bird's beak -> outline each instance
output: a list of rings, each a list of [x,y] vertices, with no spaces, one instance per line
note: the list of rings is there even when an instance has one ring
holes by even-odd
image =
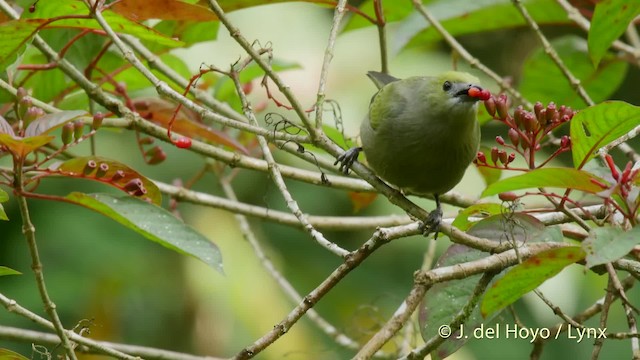
[[[475,85],[469,84],[468,86],[462,89],[455,94],[455,96],[465,96],[474,97],[469,95],[469,89],[470,91],[473,87],[474,88],[481,92],[483,89],[482,87]]]
[[[471,85],[467,88],[466,92],[467,98],[473,101],[477,101],[480,100],[484,101],[488,100],[491,96],[491,94],[488,90],[484,89],[479,86],[475,85]]]

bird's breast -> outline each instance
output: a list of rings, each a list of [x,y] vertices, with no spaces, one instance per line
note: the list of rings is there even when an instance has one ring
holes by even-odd
[[[471,118],[467,124],[455,124],[445,121],[433,121],[427,124],[415,121],[397,121],[385,122],[374,131],[366,120],[361,128],[361,133],[364,151],[369,164],[380,177],[399,188],[425,194],[444,193],[453,188],[461,179],[465,171],[477,152],[479,141],[479,132],[475,118]]]

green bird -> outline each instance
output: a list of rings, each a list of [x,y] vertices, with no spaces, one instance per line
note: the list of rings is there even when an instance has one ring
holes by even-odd
[[[371,98],[368,115],[361,124],[360,133],[362,147],[354,147],[339,156],[335,164],[341,163],[340,170],[346,174],[363,149],[368,163],[378,176],[399,189],[417,194],[433,194],[437,206],[423,222],[424,233],[438,232],[442,212],[439,196],[452,189],[462,178],[466,169],[476,156],[480,140],[480,130],[477,118],[477,101],[489,99],[490,93],[478,86],[479,79],[467,73],[450,71],[434,77],[417,76],[404,79],[398,79],[387,74],[370,71],[367,75],[380,90]]]

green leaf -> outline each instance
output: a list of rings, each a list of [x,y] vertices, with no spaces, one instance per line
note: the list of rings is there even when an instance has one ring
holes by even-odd
[[[24,76],[26,80],[24,84],[26,88],[33,88],[32,96],[44,102],[50,102],[55,100],[63,94],[65,90],[71,86],[71,82],[61,70],[57,69],[51,69],[46,71],[24,72]],[[44,64],[48,63],[43,54],[35,54],[32,56],[25,56],[22,61],[22,63],[31,64]],[[42,84],[47,84],[47,86],[42,86]],[[28,50],[27,54],[31,52]]]
[[[215,84],[215,95],[217,99],[228,103],[235,109],[239,111],[242,109],[241,104],[232,80],[228,77],[225,76],[220,78]],[[241,84],[247,83],[264,75],[264,71],[257,64],[252,63],[241,71],[239,78]],[[273,59],[271,63],[272,71],[279,72],[301,68],[300,64],[278,59]]]
[[[34,12],[26,11],[23,12],[20,21],[29,23],[35,19],[38,21],[47,20],[52,18],[68,16],[87,16],[86,20],[82,18],[76,19],[63,19],[50,23],[44,28],[57,28],[61,27],[70,28],[93,29],[101,30],[100,25],[93,19],[89,17],[89,9],[82,1],[75,0],[60,1],[48,1],[38,2]],[[147,27],[114,12],[110,10],[106,10],[101,13],[106,21],[116,32],[121,33],[129,34],[144,40],[154,41],[164,46],[177,47],[185,44],[181,41],[169,38]]]
[[[343,30],[345,32],[365,27],[375,25],[371,20],[375,20],[374,0],[365,0],[358,8],[357,12],[354,11],[351,17],[347,20],[346,25]],[[405,18],[413,11],[413,7],[409,2],[397,1],[388,1],[383,3],[383,9],[385,20],[388,23],[396,22]]]
[[[419,322],[422,338],[426,341],[438,335],[439,327],[451,323],[455,317],[468,302],[482,274],[478,274],[461,279],[435,284],[424,298],[420,306]],[[437,261],[436,268],[449,266],[485,258],[487,254],[478,250],[469,248],[463,245],[455,244],[450,246],[447,250]],[[463,345],[468,339],[460,338],[458,333],[454,332],[449,339],[437,349],[437,353],[441,359],[445,358]],[[464,325],[468,328],[473,328],[485,322],[480,315],[477,305]]]
[[[22,273],[13,269],[4,266],[0,266],[0,276],[13,275],[21,275]],[[2,359],[2,355],[0,352],[0,359]]]
[[[635,227],[629,231],[623,231],[622,229],[609,227],[599,227],[591,230],[587,238],[582,243],[582,247],[586,254],[586,265],[589,269],[594,266],[611,262],[617,260],[626,255],[637,245],[640,244],[640,227]]]
[[[4,202],[8,201],[9,197],[7,193],[4,190],[0,189],[0,203]],[[5,212],[3,206],[0,204],[0,220],[4,220],[7,221],[9,220],[8,217]]]
[[[497,281],[489,288],[485,294],[480,308],[482,316],[486,317],[502,309],[511,304],[528,292],[535,289],[544,282],[557,274],[568,265],[572,264],[584,259],[585,255],[584,251],[578,245],[552,249],[542,252],[511,268],[502,278]]]
[[[154,26],[155,30],[160,32],[166,36],[179,39],[185,43],[185,47],[189,47],[195,44],[206,41],[212,41],[217,38],[219,23],[218,21],[212,22],[198,22],[174,20],[163,20]],[[153,43],[149,42],[144,44],[151,50],[157,53],[157,52],[165,49],[165,47],[160,47]]]
[[[597,181],[603,184],[608,183],[601,178],[585,171],[569,168],[539,168],[523,174],[504,179],[487,187],[481,196],[484,197],[492,195],[496,195],[504,192],[531,188],[550,187],[580,190],[589,193],[596,193],[600,192],[604,189],[592,181]]]
[[[620,37],[626,30],[630,23],[640,12],[640,0],[603,0],[596,3],[589,31],[588,38],[589,51],[594,65],[597,66],[605,53],[614,41]]]
[[[437,284],[431,288],[421,304],[419,321],[422,335],[425,340],[437,335],[438,327],[445,324],[450,324],[454,318],[467,303],[474,290],[477,283],[482,275],[478,274],[459,280],[455,280]],[[490,239],[498,243],[504,241],[533,242],[562,241],[562,235],[558,227],[548,227],[532,216],[521,213],[504,214],[500,213],[476,222],[467,232],[471,235]],[[487,253],[458,244],[452,244],[438,260],[436,267],[448,266],[480,259],[486,257]],[[457,339],[458,334],[454,333],[437,351],[438,358],[444,358],[458,349],[467,341],[468,337]],[[479,307],[475,307],[464,327],[470,330],[490,321],[490,318],[483,319],[479,311]],[[500,212],[499,204],[477,204],[481,205],[490,205],[487,209]],[[494,313],[492,317],[498,314]]]
[[[27,358],[20,354],[7,349],[1,348],[0,349],[0,360],[30,360]]]
[[[222,258],[218,247],[192,228],[173,216],[170,212],[160,207],[130,196],[124,196],[120,197],[107,194],[87,194],[74,192],[65,197],[70,201],[86,207],[102,214],[135,231],[150,240],[158,243],[176,252],[197,258],[219,272],[223,274]]]
[[[57,173],[69,177],[79,178],[101,182],[115,187],[129,194],[152,202],[157,205],[161,205],[162,197],[160,191],[156,185],[150,180],[126,165],[116,161],[96,156],[89,156],[70,159],[58,165],[55,165],[51,168]]]
[[[491,239],[497,242],[509,241],[522,243],[527,242],[560,242],[564,239],[558,226],[550,226],[546,227],[541,221],[532,216],[525,213],[511,213],[505,212],[499,214],[493,215],[473,224],[467,231],[468,233],[481,238]]]
[[[3,206],[0,203],[0,220],[6,221],[10,220],[9,219],[5,211]]]
[[[572,151],[574,167],[580,169],[592,158],[595,156],[597,151],[602,147],[622,136],[640,124],[640,108],[621,101],[608,101],[606,102],[592,106],[577,113],[570,122],[570,135],[572,142]]]
[[[475,222],[470,221],[469,218],[475,216],[487,217],[487,216],[500,214],[509,210],[504,206],[500,204],[492,203],[479,203],[468,207],[458,213],[452,224],[452,225],[463,231],[465,231],[471,227]]]
[[[346,138],[345,134],[340,130],[332,126],[327,125],[323,125],[323,131],[327,137],[340,146],[346,149],[348,149],[356,145],[352,139]],[[327,121],[331,121],[328,118]],[[314,147],[311,145],[312,148],[316,148]]]
[[[427,6],[429,10],[442,24],[450,34],[456,36],[494,30],[518,27],[526,25],[525,21],[510,0],[478,0],[474,1],[460,0],[441,0],[430,2]],[[392,52],[396,53],[407,46],[423,46],[428,43],[441,40],[441,36],[434,30],[423,16],[415,11],[400,22],[391,42],[393,45]],[[539,25],[550,24],[556,25],[571,23],[565,12],[554,0],[531,0],[523,2],[532,17]],[[493,43],[487,43],[488,47]]]
[[[118,82],[123,82],[127,84],[127,91],[131,92],[137,90],[149,88],[153,86],[146,77],[134,68],[130,67],[114,76],[114,80]],[[167,53],[160,56],[160,60],[184,78],[189,79],[192,75],[190,71],[182,59],[172,54]],[[119,55],[111,53],[106,55],[100,62],[100,68],[115,71],[123,66],[125,62]],[[172,87],[175,90],[181,93],[185,90],[159,71],[152,68],[152,73]],[[111,85],[105,84],[105,87],[112,88]]]
[[[0,46],[0,68],[5,69],[11,64],[16,61],[18,57],[26,50],[26,44],[30,41],[36,30],[40,25],[45,23],[45,20],[41,19],[39,20],[31,20],[27,21],[13,20],[0,23]]]
[[[66,47],[64,55],[64,58],[80,69],[86,69],[94,61],[105,45],[109,38],[102,35],[92,33],[86,34],[73,42],[72,46],[68,46],[69,40],[81,33],[82,29],[71,28],[67,29],[63,28],[56,28],[40,32],[39,34],[55,51],[59,52]],[[44,55],[37,49],[33,49],[33,54],[37,54],[44,59]],[[32,59],[28,61],[35,63]]]
[[[583,38],[573,35],[569,35],[553,40],[552,45],[566,66],[580,82],[595,103],[600,102],[609,98],[619,87],[624,80],[627,72],[628,66],[627,62],[612,55],[606,57],[599,67],[594,67],[588,56],[586,42]],[[542,49],[538,49],[525,61],[520,84],[520,90],[525,98],[537,100],[545,104],[552,101],[559,105],[564,105],[579,109],[584,108],[588,105],[577,93],[566,77],[552,60]]]

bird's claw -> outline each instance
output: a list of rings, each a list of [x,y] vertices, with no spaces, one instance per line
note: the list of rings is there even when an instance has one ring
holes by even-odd
[[[420,223],[420,230],[424,236],[428,236],[429,234],[434,233],[434,240],[437,240],[442,219],[443,214],[441,209],[439,207],[434,210],[430,212],[426,220]]]
[[[334,165],[340,164],[339,171],[345,174],[348,174],[349,170],[354,162],[356,161],[362,148],[360,147],[353,147],[348,150],[339,156],[335,162],[334,161]]]

